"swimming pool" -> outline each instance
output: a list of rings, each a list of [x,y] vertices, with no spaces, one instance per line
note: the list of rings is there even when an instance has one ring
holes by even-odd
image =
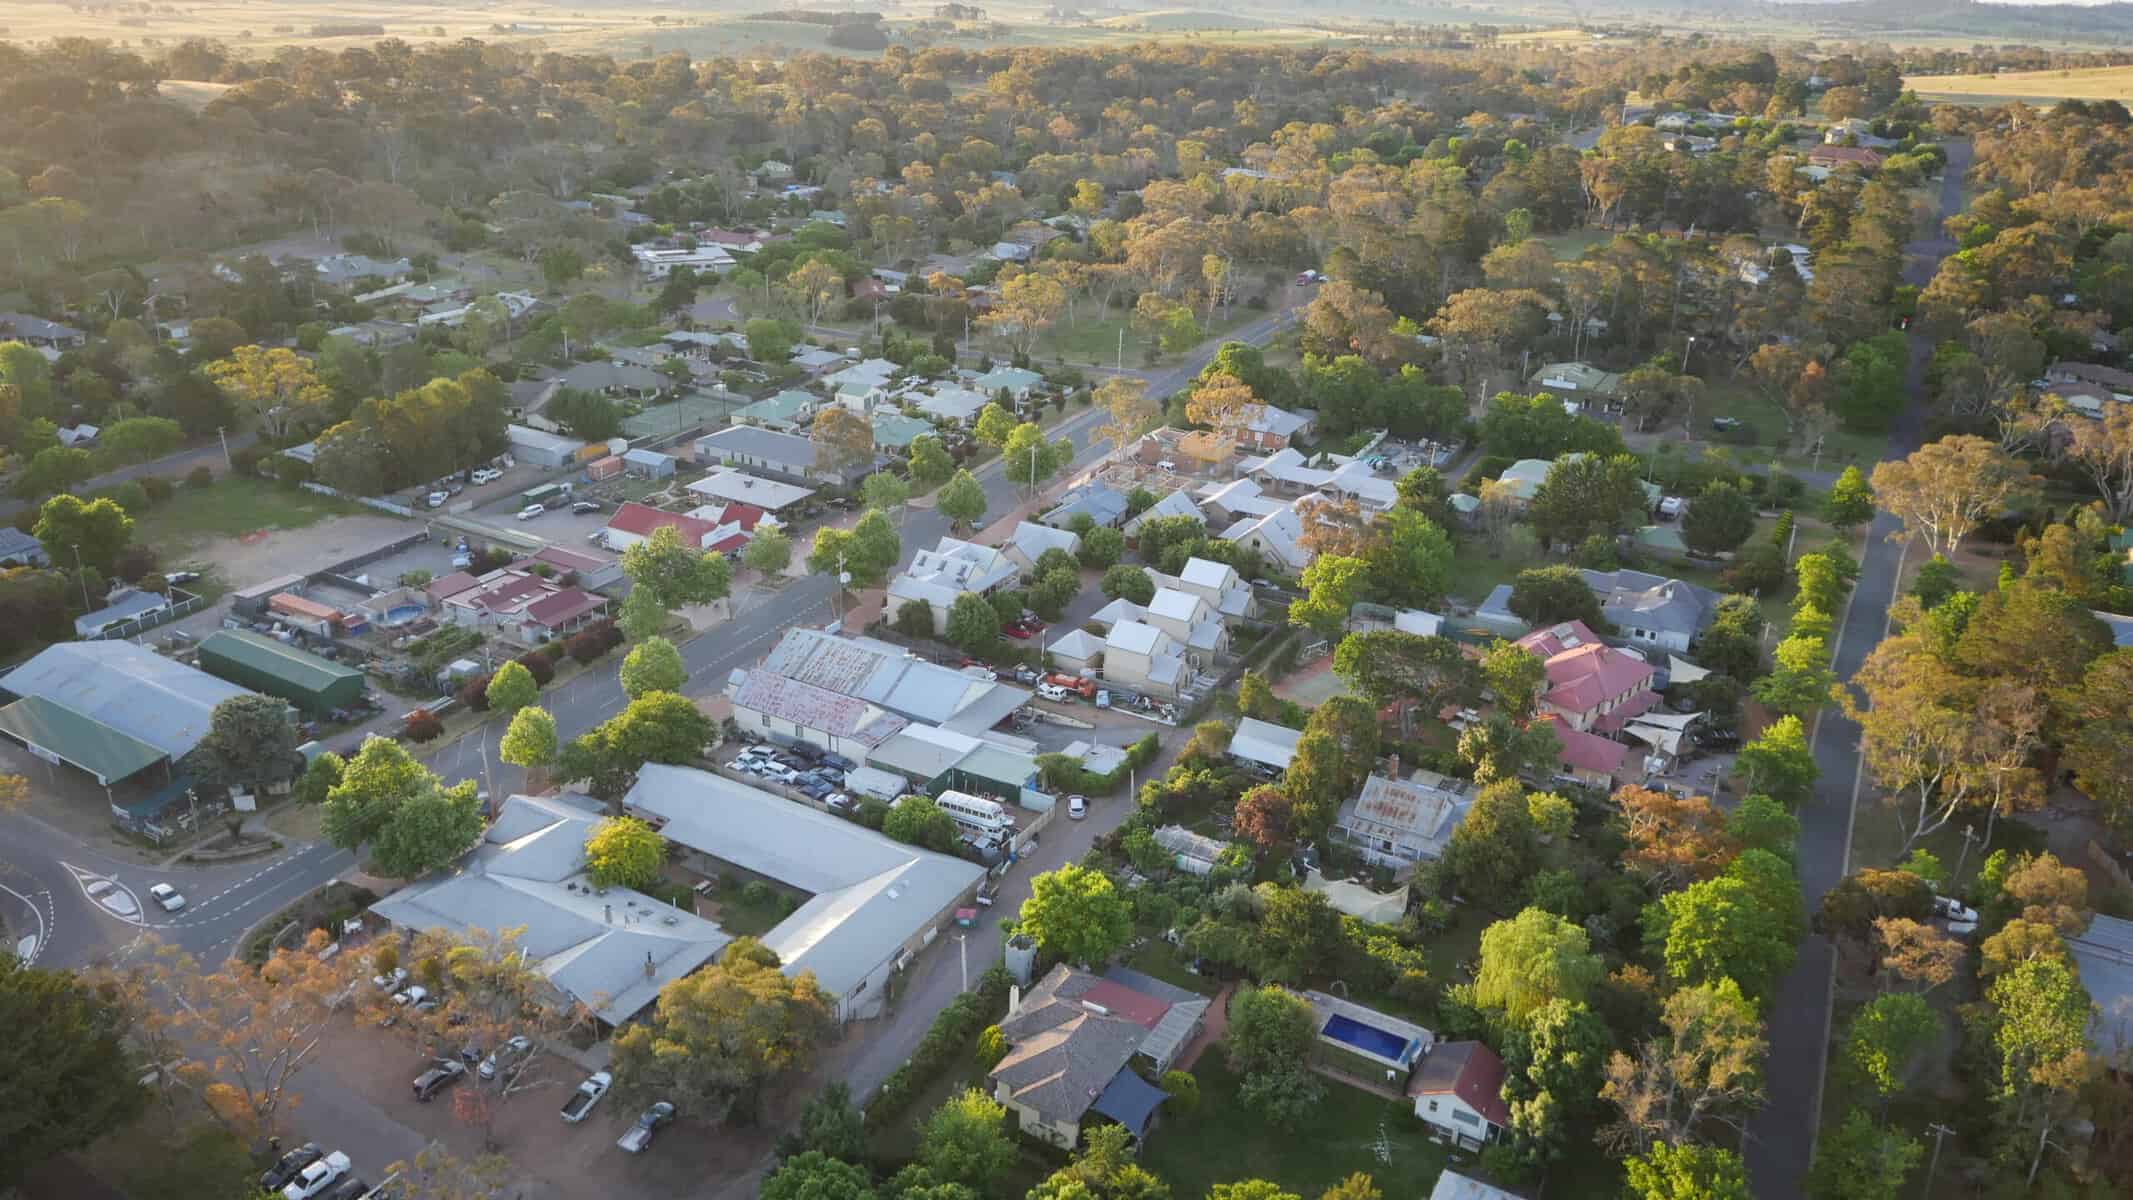
[[[1369,1055],[1393,1063],[1403,1063],[1410,1046],[1409,1040],[1387,1031],[1363,1024],[1344,1015],[1336,1014],[1328,1018],[1321,1032],[1323,1036],[1353,1047]]]
[[[419,618],[425,610],[420,604],[406,604],[392,607],[382,616],[381,623],[390,627],[394,627],[410,623]]]

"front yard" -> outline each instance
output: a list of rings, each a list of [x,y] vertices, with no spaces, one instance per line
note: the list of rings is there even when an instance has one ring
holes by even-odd
[[[1202,1089],[1199,1107],[1186,1115],[1166,1114],[1149,1134],[1140,1159],[1148,1169],[1167,1181],[1177,1197],[1203,1197],[1215,1183],[1253,1178],[1266,1179],[1299,1196],[1317,1196],[1354,1172],[1368,1173],[1386,1197],[1426,1197],[1451,1153],[1430,1139],[1408,1105],[1325,1080],[1325,1099],[1297,1127],[1285,1131],[1273,1128],[1243,1106],[1238,1095],[1241,1079],[1230,1071],[1217,1047],[1202,1057],[1194,1072]]]

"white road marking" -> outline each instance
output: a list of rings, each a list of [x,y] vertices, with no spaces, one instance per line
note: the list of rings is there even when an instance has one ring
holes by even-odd
[[[86,870],[61,861],[60,865],[70,873],[86,900],[99,911],[113,918],[134,926],[145,926],[144,909],[137,895],[129,888],[115,878]],[[89,887],[98,882],[108,883],[134,907],[130,914],[120,911],[104,900],[90,894]]]
[[[30,896],[0,884],[0,891],[14,897],[28,909],[38,922],[38,933],[23,936],[17,941],[16,956],[24,965],[33,965],[45,945],[49,944],[53,927],[56,922],[56,912],[49,917]],[[50,892],[41,891],[35,894],[45,898],[46,906],[50,906]]]

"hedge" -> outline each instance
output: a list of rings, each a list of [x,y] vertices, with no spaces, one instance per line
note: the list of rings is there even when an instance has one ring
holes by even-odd
[[[911,1057],[883,1080],[864,1110],[864,1120],[870,1129],[879,1129],[902,1114],[916,1096],[927,1088],[944,1070],[968,1063],[971,1045],[980,1031],[1003,1017],[1013,978],[1004,967],[997,965],[982,973],[976,990],[960,994],[939,1013]]]
[[[1038,759],[1044,784],[1057,792],[1086,795],[1107,795],[1128,782],[1131,772],[1147,766],[1160,753],[1160,742],[1151,733],[1128,747],[1124,762],[1112,771],[1100,774],[1087,771],[1077,760],[1062,754],[1042,754]]]

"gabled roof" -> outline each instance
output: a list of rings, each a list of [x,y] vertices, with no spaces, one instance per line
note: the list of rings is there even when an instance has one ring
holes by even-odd
[[[210,729],[212,711],[221,701],[252,692],[130,642],[116,640],[54,644],[0,679],[0,686],[19,697],[36,697],[155,748],[175,760],[193,749]]]
[[[1290,763],[1301,735],[1300,731],[1252,718],[1242,718],[1238,722],[1227,752],[1232,756],[1258,762],[1285,770]]]
[[[1566,651],[1547,660],[1546,675],[1550,686],[1541,698],[1567,712],[1586,712],[1608,700],[1632,692],[1649,684],[1656,672],[1648,663],[1601,644],[1590,644]]]
[[[1204,597],[1174,588],[1164,587],[1158,589],[1146,607],[1151,615],[1182,623],[1191,623],[1201,618],[1203,608],[1208,607]]]
[[[524,615],[528,621],[546,628],[556,628],[580,617],[600,611],[607,605],[604,598],[573,587],[564,589],[531,604],[525,610]]]
[[[740,687],[731,696],[735,707],[748,709],[836,737],[856,740],[870,746],[878,745],[908,725],[904,719],[884,711],[860,699],[845,696],[761,670],[747,672]]]
[[[1471,805],[1470,787],[1466,783],[1431,772],[1418,771],[1413,778],[1401,780],[1374,774],[1367,778],[1359,794],[1343,804],[1336,823],[1356,830],[1372,826],[1398,831],[1419,845],[1441,851]]]
[[[1453,1095],[1493,1124],[1508,1128],[1510,1115],[1501,1095],[1505,1072],[1500,1058],[1484,1044],[1476,1041],[1436,1042],[1417,1069],[1408,1089],[1408,1096]]]
[[[1206,515],[1187,491],[1179,490],[1165,494],[1154,505],[1128,520],[1122,528],[1129,536],[1137,531],[1141,524],[1150,520],[1175,517],[1188,517],[1206,522]]]
[[[0,708],[0,731],[110,782],[120,781],[165,758],[163,750],[42,697],[30,696]]]
[[[959,670],[907,656],[901,648],[871,639],[844,637],[809,628],[793,628],[766,655],[759,669],[868,701],[910,719],[966,733],[982,733],[1029,700],[1029,691],[963,674]]]
[[[1309,423],[1315,414],[1291,412],[1272,405],[1258,405],[1254,418],[1246,425],[1250,431],[1281,437],[1292,435]]]
[[[330,661],[267,636],[244,630],[218,630],[202,640],[198,648],[202,655],[226,659],[305,691],[321,692],[351,677],[362,679],[362,672],[342,664]]]
[[[1104,649],[1104,641],[1081,628],[1075,628],[1067,631],[1052,642],[1048,648],[1049,652],[1056,656],[1086,662]]]
[[[1561,762],[1574,768],[1612,775],[1619,770],[1629,750],[1628,746],[1597,735],[1573,729],[1560,718],[1553,715],[1544,715],[1538,719],[1551,723],[1562,747],[1560,757]]]
[[[1009,540],[1033,563],[1046,550],[1055,548],[1071,554],[1079,550],[1080,536],[1070,531],[1025,520],[1018,522]]]
[[[1160,653],[1169,636],[1155,626],[1138,621],[1120,621],[1112,626],[1106,638],[1107,649],[1136,654],[1153,655]]]
[[[815,456],[812,443],[808,438],[749,426],[730,426],[697,440],[699,452],[715,457],[729,454],[770,463],[797,475],[803,474],[814,466]]]
[[[1718,594],[1694,584],[1627,569],[1606,572],[1584,569],[1579,573],[1602,601],[1603,614],[1609,621],[1634,628],[1656,629],[1692,637],[1710,623],[1720,598]]]

